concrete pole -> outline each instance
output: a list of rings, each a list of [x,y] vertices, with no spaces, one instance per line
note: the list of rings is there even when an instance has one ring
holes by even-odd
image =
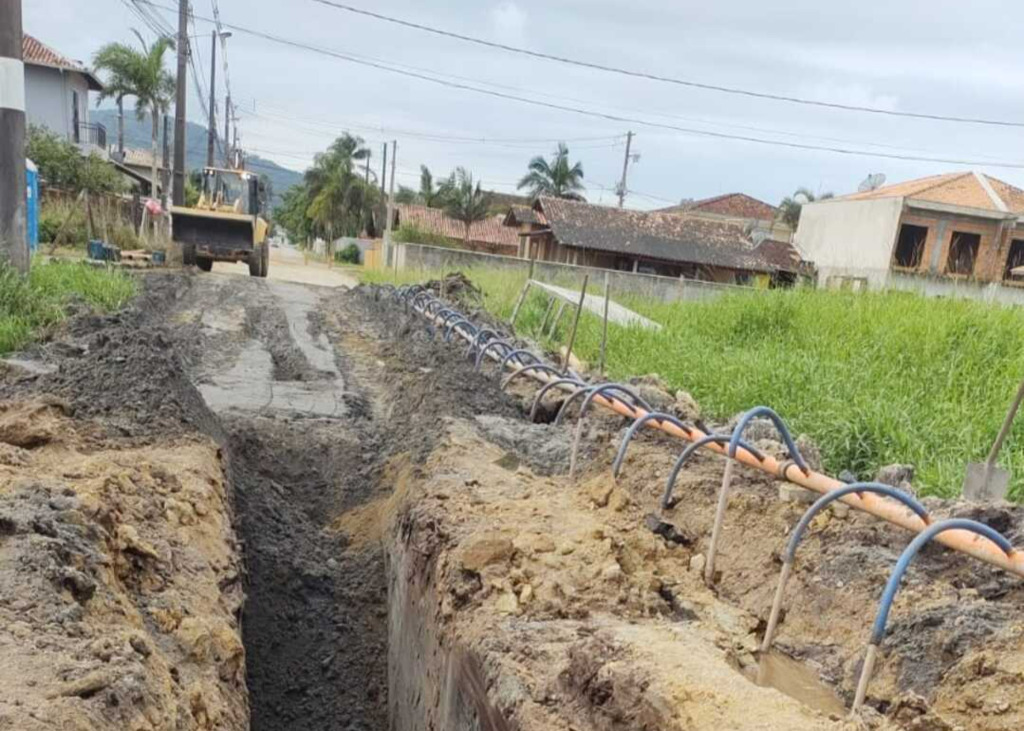
[[[382,173],[380,187],[381,185],[381,195],[385,197],[386,191],[387,169],[387,143],[383,143],[383,154]]]
[[[232,104],[230,94],[228,94],[226,98],[224,115],[225,119],[224,149],[225,155],[225,166],[230,169],[232,161],[231,125]]]
[[[210,85],[209,116],[207,150],[207,167],[215,167],[216,123],[215,117],[216,105],[216,75],[217,43],[218,39],[216,29],[212,33],[211,64]]]
[[[21,0],[0,0],[0,259],[26,274],[29,268],[29,254],[27,238],[27,192],[25,146],[26,127]]]
[[[392,145],[391,168],[391,176],[389,186],[389,191],[387,201],[387,217],[385,233],[385,243],[392,256],[396,255],[391,251],[392,247],[392,234],[394,218],[394,196],[395,176],[397,153],[397,141],[393,141]],[[397,259],[395,263],[397,266]]]
[[[185,196],[186,136],[187,80],[187,66],[189,54],[188,21],[188,0],[179,0],[179,22],[177,46],[177,67],[175,121],[173,188],[172,203],[177,206],[183,205]]]
[[[118,134],[117,147],[118,161],[124,163],[124,100],[123,96],[119,96],[117,101],[118,113]]]
[[[162,163],[163,171],[161,177],[161,182],[163,193],[161,199],[164,203],[165,209],[171,180],[170,151],[170,117],[165,115],[163,119],[163,150]]]
[[[619,208],[623,210],[627,191],[627,180],[631,149],[631,144],[634,134],[631,130],[627,135],[627,140],[626,151],[624,161],[622,177],[618,192],[619,196]]]

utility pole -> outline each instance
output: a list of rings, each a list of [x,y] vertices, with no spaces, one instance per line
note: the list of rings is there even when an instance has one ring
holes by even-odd
[[[117,147],[118,161],[124,163],[124,99],[123,95],[119,95],[117,100],[118,116],[118,134]]]
[[[226,167],[231,167],[231,139],[230,135],[231,115],[231,99],[229,94],[226,98],[224,114],[225,120],[224,147]]]
[[[395,175],[397,152],[397,141],[393,141],[392,146],[391,173],[387,203],[387,217],[385,233],[385,242],[390,250],[392,241],[392,233],[394,218],[394,197]]]
[[[173,191],[172,202],[178,207],[184,204],[186,152],[186,115],[187,93],[187,68],[189,53],[188,22],[188,0],[179,0],[179,22],[177,48],[177,68],[174,149]]]
[[[22,17],[21,0],[0,0],[0,258],[25,274],[29,268],[29,256],[27,236],[27,196],[25,142],[26,131]]]
[[[216,60],[218,35],[216,29],[212,33],[210,88],[209,115],[208,136],[207,167],[215,167],[215,154],[216,136],[217,136],[215,115],[216,107]]]
[[[627,142],[622,177],[618,192],[619,200],[619,208],[623,210],[627,191],[627,179],[630,160],[631,148],[631,144],[634,134],[631,130],[627,135]]]
[[[383,161],[382,165],[381,188],[381,193],[382,197],[385,196],[387,175],[387,162],[388,146],[386,142],[383,145]]]

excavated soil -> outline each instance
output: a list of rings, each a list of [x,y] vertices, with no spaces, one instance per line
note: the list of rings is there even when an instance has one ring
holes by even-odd
[[[228,275],[148,275],[137,307],[113,317],[78,317],[58,339],[23,356],[0,377],[0,729],[353,729],[493,729],[786,729],[881,728],[999,731],[1024,727],[1024,586],[1018,579],[936,546],[923,551],[903,584],[863,720],[845,720],[880,589],[909,535],[858,512],[831,511],[816,520],[800,549],[767,686],[757,686],[758,652],[786,537],[806,506],[782,499],[774,480],[745,468],[736,475],[714,590],[700,578],[722,465],[714,456],[698,456],[679,478],[675,508],[661,514],[657,501],[680,444],[644,434],[633,445],[617,483],[608,470],[625,422],[596,413],[587,419],[578,479],[567,478],[572,426],[526,423],[533,390],[523,378],[506,395],[490,365],[482,372],[420,319],[370,290],[352,292]],[[1024,511],[928,501],[932,514],[977,517],[1019,543],[1024,539]]]

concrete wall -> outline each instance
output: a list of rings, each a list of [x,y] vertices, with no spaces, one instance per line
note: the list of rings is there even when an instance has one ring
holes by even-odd
[[[1024,287],[943,277],[908,274],[895,272],[890,274],[885,283],[887,289],[916,292],[926,296],[939,296],[943,297],[972,299],[997,304],[1024,306]]]
[[[826,201],[803,206],[800,223],[795,236],[795,244],[806,258],[815,264],[819,272],[819,281],[824,287],[832,276],[865,277],[873,287],[884,286],[889,273],[892,254],[898,231],[903,208],[903,198],[861,201]]]
[[[533,278],[543,281],[578,285],[586,273],[590,275],[590,287],[603,288],[604,278],[608,274],[611,289],[614,293],[640,296],[667,302],[683,300],[705,300],[732,291],[750,291],[751,288],[617,271],[606,269],[536,261]],[[526,277],[530,269],[530,262],[524,259],[412,244],[397,244],[396,249],[399,269],[442,270],[466,269],[477,267],[505,270]]]
[[[79,93],[79,118],[82,125],[89,122],[89,91],[87,81],[81,74],[66,72],[51,68],[31,65],[25,65],[26,96],[26,115],[29,124],[45,127],[69,140],[73,140],[72,90]]]

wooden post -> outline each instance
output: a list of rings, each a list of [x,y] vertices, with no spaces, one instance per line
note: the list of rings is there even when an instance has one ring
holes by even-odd
[[[548,335],[549,338],[553,337],[556,332],[564,313],[567,303],[562,301],[557,312]]]
[[[604,279],[604,299],[603,324],[603,330],[600,351],[599,375],[603,380],[605,373],[609,318],[610,294],[610,275],[606,273]]]
[[[514,333],[515,323],[518,317],[521,308],[524,303],[531,285],[532,285],[532,279],[528,278],[523,288],[515,305],[510,321],[510,327]]]
[[[587,288],[589,280],[589,275],[585,275],[584,277],[580,299],[577,309],[567,349],[563,369],[567,375],[570,370],[570,365],[573,349],[582,312],[584,306]]]
[[[551,295],[542,321],[538,330],[538,337],[542,337],[549,321],[550,316],[553,310],[556,298]]]

